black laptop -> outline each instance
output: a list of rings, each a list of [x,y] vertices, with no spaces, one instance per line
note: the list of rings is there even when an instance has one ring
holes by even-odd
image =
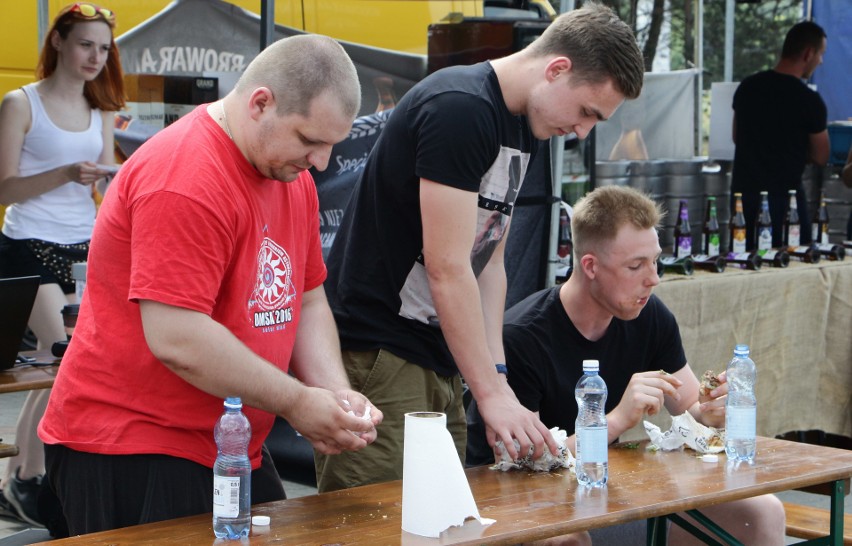
[[[40,278],[36,276],[28,277],[6,278],[0,279],[0,371],[9,369],[15,365],[39,285]]]

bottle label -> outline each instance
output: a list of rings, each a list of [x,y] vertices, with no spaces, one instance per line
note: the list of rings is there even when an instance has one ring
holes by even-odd
[[[225,476],[218,476],[214,475],[213,490],[213,510],[214,516],[230,518],[239,516],[239,506],[241,477]]]
[[[765,250],[761,252],[761,255],[764,260],[769,261],[773,261],[775,257],[778,253],[778,252],[779,251],[770,249],[771,250]]]
[[[576,447],[577,453],[577,460],[583,463],[606,463],[608,460],[607,448],[608,442],[607,431],[607,427],[581,427],[577,429]]]
[[[709,256],[716,256],[720,254],[720,237],[718,233],[714,233],[710,235],[708,245],[707,243],[706,251]]]
[[[742,252],[736,252],[729,254],[729,259],[732,260],[738,260],[745,261],[749,259],[750,255],[750,254],[744,251]]]
[[[726,439],[731,440],[751,440],[755,439],[756,433],[756,407],[729,407],[726,408],[727,417],[726,422]]]
[[[681,258],[691,255],[692,251],[692,241],[690,236],[677,236],[676,257]]]
[[[758,236],[758,250],[767,250],[771,249],[772,245],[772,235],[770,227],[763,227],[759,229]]]
[[[746,252],[746,245],[745,241],[746,231],[744,228],[737,228],[732,231],[731,251],[737,254],[744,253]]]
[[[800,225],[790,225],[788,228],[788,246],[793,247],[798,247],[800,244]]]

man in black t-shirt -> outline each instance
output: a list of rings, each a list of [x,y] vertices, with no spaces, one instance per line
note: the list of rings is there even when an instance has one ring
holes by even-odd
[[[509,383],[523,405],[538,414],[545,426],[562,428],[569,434],[568,447],[574,452],[574,425],[578,410],[573,391],[583,373],[582,360],[597,359],[609,392],[606,403],[608,438],[611,443],[647,416],[660,412],[664,406],[672,416],[688,411],[701,424],[724,428],[727,385],[722,372],[720,385],[705,396],[699,396],[699,382],[687,362],[675,317],[652,292],[659,283],[656,264],[661,251],[656,229],[660,221],[660,210],[652,200],[631,188],[606,185],[590,193],[576,204],[571,222],[575,269],[563,285],[535,293],[506,311],[504,333]],[[702,509],[704,513],[745,544],[783,544],[786,531],[782,502],[770,494]],[[645,538],[642,530],[628,526],[591,532],[592,539],[607,543],[628,539]],[[700,542],[678,527],[672,526],[668,544],[686,545]]]
[[[811,243],[811,223],[801,177],[807,162],[825,166],[830,152],[827,125],[827,109],[819,94],[808,87],[802,80],[809,78],[822,61],[826,46],[826,34],[819,25],[806,21],[792,26],[785,39],[780,60],[773,69],[757,73],[744,79],[736,90],[733,101],[733,139],[736,146],[732,176],[732,211],[734,191],[743,193],[743,209],[747,227],[746,248],[751,251],[756,245],[755,225],[760,205],[759,191],[768,191],[772,224],[772,246],[781,246],[783,221],[789,201],[788,190],[796,189],[798,211],[801,223],[801,243]]]
[[[461,376],[479,403],[491,443],[497,437],[512,445],[515,438],[524,452],[532,445],[537,453],[558,448],[538,418],[521,406],[500,372],[505,368],[501,329],[507,284],[503,255],[513,209],[531,161],[551,136],[575,133],[583,139],[597,122],[609,118],[625,99],[639,96],[644,74],[642,56],[631,29],[610,8],[592,2],[560,16],[531,45],[506,57],[469,66],[453,66],[433,73],[408,91],[395,107],[368,158],[328,257],[329,275],[325,285],[339,332],[347,373],[352,384],[382,410],[384,418],[372,449],[360,455],[317,456],[318,490],[325,491],[402,478],[404,413],[416,411],[444,412],[461,460],[467,445]]]

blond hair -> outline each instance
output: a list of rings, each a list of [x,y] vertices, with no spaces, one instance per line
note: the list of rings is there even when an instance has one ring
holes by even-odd
[[[596,189],[580,199],[574,207],[571,223],[573,248],[575,260],[596,248],[615,239],[620,228],[627,224],[631,225],[641,230],[659,227],[664,214],[660,206],[646,195],[633,188],[621,186],[604,186]]]

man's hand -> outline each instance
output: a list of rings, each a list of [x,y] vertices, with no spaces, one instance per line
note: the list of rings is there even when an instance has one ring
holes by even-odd
[[[383,419],[383,413],[376,407],[362,394],[356,391],[349,389],[337,391],[336,393],[340,401],[341,408],[348,413],[351,412],[365,423],[372,423],[372,428],[366,431],[351,431],[363,439],[369,444],[374,442],[377,437],[377,432],[375,427],[381,423]],[[365,413],[368,413],[369,418],[365,418]]]
[[[493,448],[497,440],[502,440],[507,451],[513,460],[528,454],[530,446],[534,446],[533,460],[543,455],[545,447],[554,455],[558,454],[558,446],[547,428],[534,413],[522,406],[507,385],[503,389],[477,401],[478,408],[486,427],[486,435],[489,445]],[[520,453],[514,447],[514,438],[520,443]]]
[[[700,414],[695,418],[704,425],[718,428],[724,426],[725,418],[726,399],[729,386],[726,379],[726,371],[716,376],[720,384],[705,396],[699,396],[699,403],[698,407]]]
[[[680,394],[677,389],[683,384],[678,378],[661,370],[637,373],[632,376],[618,406],[607,417],[615,437],[636,425],[646,414],[650,416],[657,414],[664,406],[666,395],[676,400],[680,400]]]
[[[376,439],[375,425],[382,420],[382,412],[371,406],[371,419],[367,420],[360,417],[369,401],[361,395],[353,391],[342,391],[334,392],[321,388],[305,387],[293,406],[292,414],[284,416],[293,428],[309,440],[315,449],[326,455],[338,454],[344,451],[358,451]],[[356,415],[348,415],[348,409],[344,410],[343,400],[348,400]]]

